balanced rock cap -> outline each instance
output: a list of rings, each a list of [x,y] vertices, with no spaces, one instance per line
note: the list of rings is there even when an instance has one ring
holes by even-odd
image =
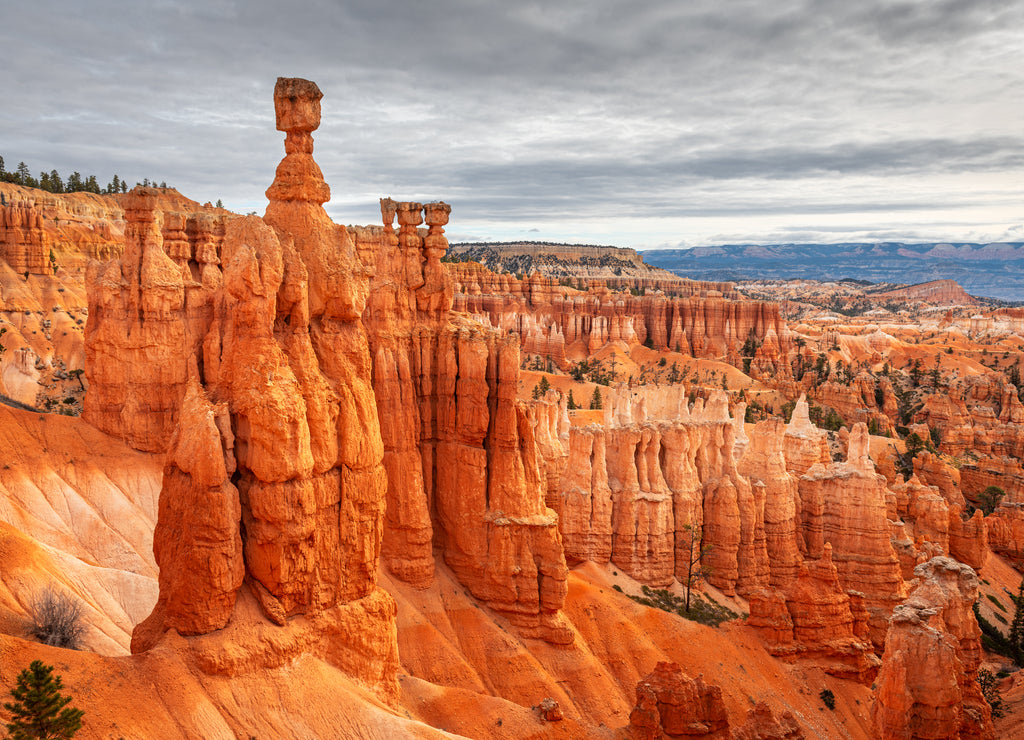
[[[311,132],[317,129],[320,123],[321,114],[320,101],[323,95],[315,82],[300,78],[288,78],[278,77],[275,88],[274,97],[277,129],[286,132]]]

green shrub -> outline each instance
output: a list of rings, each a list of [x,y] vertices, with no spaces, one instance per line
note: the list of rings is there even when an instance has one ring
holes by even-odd
[[[685,599],[677,596],[665,589],[653,589],[645,585],[641,587],[643,596],[628,595],[631,599],[643,605],[676,614],[688,620],[715,627],[726,621],[739,618],[737,613],[697,593],[691,593],[690,610],[686,610]]]
[[[985,649],[1011,659],[1012,660],[1016,658],[1016,654],[1009,640],[993,625],[981,615],[979,607],[979,602],[975,602],[973,609],[978,624],[982,631],[982,644]]]
[[[835,697],[833,692],[830,689],[826,688],[820,692],[819,697],[824,704],[831,710],[835,711]]]
[[[983,490],[978,496],[980,506],[985,516],[991,515],[999,505],[1005,494],[1004,490],[998,486],[990,485]]]

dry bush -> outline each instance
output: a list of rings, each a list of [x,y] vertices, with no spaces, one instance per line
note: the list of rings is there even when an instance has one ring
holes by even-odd
[[[83,607],[79,600],[62,592],[58,593],[51,587],[47,587],[34,598],[30,610],[30,634],[43,644],[72,649],[78,649],[87,627],[82,620]]]

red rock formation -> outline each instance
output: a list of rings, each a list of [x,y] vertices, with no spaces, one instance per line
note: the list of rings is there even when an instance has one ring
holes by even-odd
[[[236,597],[242,578],[241,547],[246,584],[267,619],[285,629],[285,634],[304,652],[309,642],[297,636],[305,627],[289,618],[306,616],[317,629],[320,655],[391,696],[396,690],[395,602],[376,587],[386,483],[366,336],[360,320],[368,284],[348,231],[331,223],[321,206],[327,192],[312,157],[312,132],[319,123],[319,90],[308,81],[279,79],[275,94],[279,130],[287,131],[286,154],[271,189],[266,222],[254,216],[229,223],[222,250],[223,286],[212,293],[214,316],[208,333],[188,359],[192,377],[167,461],[154,549],[161,569],[160,600],[152,615],[135,630],[133,651],[149,649],[169,628],[191,635],[225,627],[237,612]],[[146,242],[139,291],[141,304],[180,309],[182,272],[152,238]],[[258,641],[235,650],[232,658],[207,657],[210,671],[229,673],[278,660],[279,648],[264,654]],[[240,624],[254,618],[243,609],[226,639],[244,639]],[[352,619],[362,620],[364,635],[357,638],[345,633]],[[355,661],[343,656],[345,643],[367,646],[354,648]]]
[[[881,740],[892,738],[994,738],[989,707],[976,680],[981,657],[980,631],[971,608],[978,597],[978,580],[972,568],[941,556],[918,566],[914,574],[921,580],[906,601],[895,609],[886,639],[881,669],[877,679],[872,712],[874,735]]]
[[[831,674],[868,683],[874,676],[879,664],[868,639],[867,614],[862,605],[863,596],[857,593],[849,594],[843,590],[832,557],[831,545],[826,544],[820,559],[802,563],[796,578],[790,581],[785,588],[759,591],[749,596],[750,614],[747,623],[759,631],[772,654],[788,660],[798,659],[818,665]]]
[[[913,419],[940,431],[942,452],[959,456],[970,450],[977,459],[961,467],[959,474],[962,493],[976,503],[978,494],[991,484],[1003,488],[1011,501],[1024,500],[1024,469],[1019,462],[1024,456],[1024,408],[1018,399],[1016,388],[1008,383],[1002,375],[993,373],[981,375],[968,375],[951,383],[948,392],[926,396],[922,410]]]
[[[712,397],[705,419],[709,421],[725,420],[721,427],[715,427],[710,442],[700,446],[697,451],[696,467],[703,486],[704,528],[704,543],[711,548],[705,559],[711,571],[708,581],[730,595],[737,591],[745,593],[767,585],[769,574],[764,524],[765,490],[760,487],[754,490],[749,480],[737,472],[734,455],[734,427],[729,421],[724,395],[717,391]]]
[[[759,701],[754,708],[748,712],[746,723],[733,733],[733,740],[802,740],[805,736],[794,715],[788,711],[784,712],[780,718],[776,718],[766,701]]]
[[[727,713],[719,686],[705,684],[701,676],[690,680],[676,663],[659,662],[652,673],[639,682],[636,689],[637,703],[630,715],[630,730],[633,738],[655,740],[665,737],[689,737],[726,740],[731,737]]]
[[[786,584],[796,577],[801,560],[797,539],[797,531],[799,522],[797,479],[787,471],[784,453],[785,435],[785,426],[781,418],[773,418],[755,424],[750,442],[738,465],[739,473],[749,478],[755,489],[763,488],[764,506],[763,519],[771,585],[778,587]]]
[[[922,411],[915,415],[914,420],[925,424],[930,428],[938,428],[941,434],[941,450],[953,455],[960,455],[973,444],[972,418],[958,388],[950,388],[949,393],[928,395],[924,398]]]
[[[798,478],[803,475],[816,463],[827,464],[831,462],[826,434],[810,422],[808,403],[802,394],[796,403],[785,432],[784,445],[785,458],[788,470]]]
[[[562,473],[565,467],[568,456],[569,431],[571,424],[568,413],[568,397],[554,390],[549,390],[539,403],[531,404],[529,408],[544,481],[545,495],[545,504],[552,509],[556,509]]]
[[[124,252],[126,223],[124,210],[115,197],[84,193],[56,194],[0,182],[0,223],[10,216],[21,225],[0,225],[0,283],[0,322],[6,313],[4,345],[10,350],[0,362],[0,392],[49,410],[69,396],[85,395],[85,383],[67,383],[68,373],[83,369],[86,363],[84,334],[88,299],[83,281],[87,264],[91,259],[110,260]],[[206,220],[210,231],[223,235],[223,216],[215,217],[196,203],[180,197],[174,203],[186,232],[167,232],[172,239],[182,234],[190,249],[198,235],[197,221]],[[120,201],[131,208],[155,212],[140,217],[153,220],[169,215],[163,206],[171,203],[162,190],[150,188],[143,203],[139,203],[139,191],[119,196]],[[117,383],[130,373],[127,351],[121,361],[113,361],[109,368],[110,382]],[[7,265],[3,256],[5,245],[33,253],[34,267],[18,262],[23,258],[11,256],[12,265]],[[28,367],[12,361],[21,349],[34,354]],[[113,432],[119,422],[112,416],[102,428]],[[192,275],[183,274],[186,293],[192,293]],[[169,433],[163,439],[159,451],[166,449]],[[62,406],[63,410],[79,409],[78,405]],[[193,297],[188,298],[189,306],[197,305]],[[127,280],[118,274],[116,283]],[[136,250],[136,258],[141,260],[141,250]],[[117,317],[124,327],[125,316]]]
[[[650,385],[630,386],[625,383],[620,383],[604,394],[604,425],[609,427],[630,425],[648,420],[686,420],[691,418],[686,387],[682,385],[672,385],[666,386]]]
[[[661,291],[674,297],[723,297],[731,299],[741,298],[733,283],[698,281],[678,277],[669,272],[645,264],[641,255],[629,248],[582,245],[489,244],[483,245],[453,245],[447,256],[457,258],[450,266],[458,283],[473,283],[485,272],[501,277],[513,277],[512,273],[526,273],[526,278],[514,278],[519,281],[553,285],[555,280],[582,291],[595,288],[632,289],[639,291]],[[594,265],[602,256],[610,263],[617,263],[625,274],[617,275],[608,267]]]
[[[988,540],[992,551],[1000,554],[1014,562],[1019,566],[1024,565],[1024,504],[1003,502],[993,514],[985,518],[983,522],[987,529]]]
[[[604,431],[595,426],[571,429],[569,434],[568,455],[560,481],[559,497],[554,503],[566,558],[572,565],[587,560],[599,563],[610,562],[613,535],[612,516],[613,504],[608,479]]]
[[[876,379],[865,371],[856,375],[849,384],[829,380],[817,386],[813,392],[813,399],[819,404],[834,409],[847,425],[859,422],[868,423],[873,421],[877,426],[877,434],[883,434],[892,428],[891,418],[887,415],[884,400],[882,408],[878,407],[875,394],[876,388]],[[883,389],[883,400],[886,393]],[[891,383],[889,389],[891,394]]]
[[[45,275],[50,272],[47,241],[44,234],[42,216],[34,207],[34,203],[21,201],[7,205],[0,206],[0,232],[4,236],[0,243],[0,258],[7,262],[16,272]]]
[[[612,549],[612,561],[639,581],[659,586],[669,585],[675,573],[674,562],[675,532],[673,497],[661,471],[661,433],[655,429],[634,427],[611,429],[606,445],[607,478],[612,500],[612,528],[615,533]]]
[[[894,484],[891,489],[896,495],[898,516],[911,527],[916,540],[922,540],[931,542],[938,546],[943,554],[949,553],[949,506],[944,498],[940,496],[936,488],[923,485],[916,476],[912,476],[908,482]]]
[[[685,575],[690,556],[690,528],[697,528],[709,550],[706,561],[712,572],[710,582],[727,593],[748,592],[768,584],[770,562],[766,545],[765,512],[770,509],[779,559],[779,577],[795,569],[791,559],[783,556],[785,528],[786,484],[775,480],[780,474],[788,480],[785,469],[765,455],[758,473],[771,482],[771,503],[766,502],[767,490],[760,478],[756,488],[736,469],[736,427],[729,417],[725,395],[720,390],[713,395],[707,410],[697,409],[678,420],[633,422],[628,418],[643,405],[632,408],[625,399],[616,400],[608,414],[609,427],[570,428],[555,504],[568,561],[612,562],[638,580],[660,586]],[[617,419],[630,421],[623,425],[612,423]],[[662,396],[655,388],[651,398]]]
[[[989,542],[987,521],[980,510],[975,510],[974,515],[965,520],[963,516],[963,510],[960,506],[952,505],[949,511],[949,537],[950,541],[949,550],[951,556],[977,570],[984,568],[991,553]]]
[[[748,713],[746,724],[734,730],[730,727],[721,689],[717,685],[704,683],[702,675],[690,680],[676,663],[659,662],[653,672],[636,684],[636,704],[630,715],[629,737],[639,740],[659,740],[663,738],[702,738],[708,740],[801,740],[805,737],[793,714],[787,711],[777,719],[766,702],[760,702]]]
[[[188,357],[198,350],[214,319],[213,293],[222,283],[219,254],[226,218],[205,213],[163,212],[157,204],[166,197],[161,189],[138,187],[121,198],[126,222],[123,256],[101,264],[90,262],[85,279],[89,297],[89,316],[85,331],[86,359],[85,374],[90,384],[82,415],[94,426],[141,450],[159,452],[167,451],[185,389]],[[177,257],[167,254],[172,246]]]
[[[857,424],[850,436],[848,461],[814,466],[799,481],[799,486],[807,558],[820,558],[826,541],[832,544],[834,560],[844,589],[863,593],[870,616],[871,638],[876,645],[882,645],[889,613],[905,592],[898,559],[891,543],[886,507],[884,477],[877,474],[868,454],[869,440],[865,424]]]
[[[158,537],[154,543],[154,551],[160,570],[160,597],[152,616],[136,628],[132,643],[137,651],[155,643],[165,629],[174,629],[184,635],[201,634],[222,628],[231,617],[245,571],[239,527],[241,512],[238,489],[231,483],[230,476],[236,469],[227,403],[212,405],[194,374],[189,383],[180,416],[180,424],[175,430],[165,467],[159,514]],[[203,517],[194,516],[198,508],[202,510]]]
[[[936,486],[943,497],[950,505],[958,505],[963,507],[965,503],[960,487],[960,474],[957,469],[945,463],[940,457],[926,451],[921,451],[913,460],[914,475],[927,485]]]
[[[388,500],[382,559],[391,572],[408,582],[426,586],[433,575],[432,527],[428,492],[430,471],[425,472],[420,439],[423,432],[419,403],[421,392],[421,352],[428,351],[445,318],[440,306],[433,306],[432,298],[440,294],[441,304],[450,305],[451,288],[435,256],[431,261],[415,225],[422,222],[422,206],[382,199],[383,229],[356,231],[357,249],[370,253],[375,268],[364,320],[372,350],[374,386],[384,448],[384,463],[388,473]],[[397,212],[402,228],[396,236],[392,223]]]
[[[524,405],[516,400],[519,370],[519,347],[514,337],[503,337],[472,322],[453,322],[446,327],[430,356],[437,359],[429,374],[435,379],[422,407],[425,425],[436,445],[432,453],[433,495],[437,523],[443,531],[444,559],[470,591],[504,614],[523,631],[558,643],[572,640],[557,614],[566,596],[566,569],[555,513],[545,507],[546,480],[542,478],[531,421]]]
[[[383,230],[356,230],[356,249],[376,266],[364,325],[368,329],[389,482],[383,562],[401,579],[419,586],[429,585],[433,569],[433,543],[441,546],[446,562],[473,594],[507,617],[525,633],[562,643],[572,640],[558,613],[565,599],[567,571],[553,511],[546,508],[549,473],[541,471],[534,432],[537,421],[516,398],[520,358],[515,340],[451,314],[452,294],[451,280],[440,262],[447,246],[443,233],[450,209],[446,204],[397,203],[382,199]],[[425,220],[430,230],[424,237],[415,228]],[[396,213],[401,230],[395,235],[392,224]]]
[[[890,512],[890,520],[902,520],[905,524],[898,546],[905,579],[909,580],[916,565],[938,555],[950,555],[976,569],[983,567],[990,553],[986,525],[979,510],[974,517],[963,520],[963,505],[947,502],[959,495],[959,489],[952,489],[947,496],[940,495],[940,489],[933,486],[925,486],[915,473],[908,482],[897,481],[892,487],[894,509]],[[947,485],[953,477],[943,472],[958,473],[935,456],[926,453],[915,459],[915,469],[939,471],[932,477]]]
[[[94,269],[90,279],[90,400],[86,418],[142,449],[165,450],[176,427],[191,355],[206,393],[217,404],[228,403],[235,434],[249,582],[268,615],[296,615],[371,594],[382,527],[385,565],[403,579],[423,586],[431,580],[435,528],[447,561],[475,594],[536,635],[564,642],[571,639],[556,615],[565,597],[565,566],[553,513],[544,508],[545,489],[527,410],[517,402],[518,352],[513,340],[464,320],[451,321],[452,286],[440,262],[447,244],[442,232],[450,209],[444,203],[425,206],[429,234],[419,235],[423,206],[382,202],[386,228],[345,229],[332,223],[321,206],[330,193],[312,156],[312,133],[319,121],[319,92],[311,82],[283,80],[274,94],[279,128],[286,132],[286,155],[267,194],[270,200],[265,219],[230,225],[223,237],[217,222],[157,209],[162,191],[140,189],[125,201],[129,224],[125,258]],[[340,542],[347,540],[341,573],[325,572],[319,561]],[[340,505],[343,531],[315,524]],[[157,618],[146,634],[157,635],[168,626]],[[389,222],[397,210],[402,231],[396,236]],[[376,269],[371,301],[368,280]],[[353,491],[339,499],[330,490]]]
[[[181,271],[162,249],[161,214],[153,205],[153,189],[137,188],[124,204],[127,221],[124,257],[99,265],[91,262],[86,282],[90,298],[89,317],[86,327],[86,374],[90,387],[83,416],[94,426],[124,440],[137,449],[156,452],[166,450],[175,427],[177,410],[185,391],[188,357],[195,352],[210,323],[210,305],[190,286],[188,291]]]
[[[1024,502],[1024,468],[1018,458],[1006,456],[998,457],[983,457],[974,462],[963,465],[960,470],[962,494],[976,506],[980,500],[979,495],[991,485],[1004,490],[1007,502]],[[975,440],[979,436],[976,431]]]

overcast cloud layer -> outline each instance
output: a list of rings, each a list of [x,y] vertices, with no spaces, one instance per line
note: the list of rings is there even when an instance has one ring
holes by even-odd
[[[378,223],[377,198],[445,200],[454,206],[447,235],[453,240],[520,239],[599,243],[644,248],[731,242],[889,240],[1024,241],[1024,2],[991,0],[713,0],[709,2],[471,2],[192,0],[129,3],[38,0],[6,7],[0,25],[4,65],[0,78],[0,153],[11,170],[23,159],[33,170],[94,173],[103,184],[116,173],[130,182],[162,179],[200,202],[221,199],[232,210],[264,212],[266,188],[283,153],[283,135],[274,129],[272,91],[278,75],[316,80],[325,95],[315,154],[334,195],[327,211],[341,223]]]

